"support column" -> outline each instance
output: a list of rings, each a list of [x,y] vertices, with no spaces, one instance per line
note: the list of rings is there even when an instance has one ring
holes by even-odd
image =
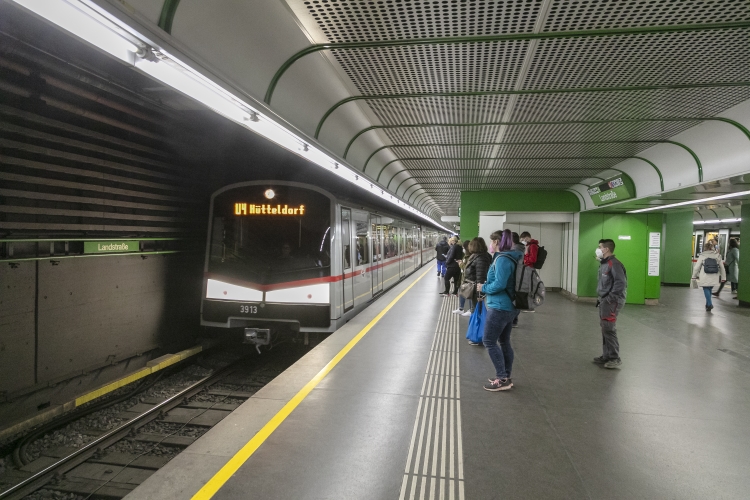
[[[738,292],[739,304],[742,307],[750,307],[750,204],[743,204],[741,210],[741,216],[742,220],[740,226],[740,234],[745,235],[746,241],[744,247],[740,243],[740,255],[739,278]],[[746,252],[743,258],[743,248],[745,248]]]

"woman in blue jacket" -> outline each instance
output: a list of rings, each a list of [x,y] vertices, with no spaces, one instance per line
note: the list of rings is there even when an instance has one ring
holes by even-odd
[[[512,324],[517,312],[512,302],[512,296],[515,285],[515,272],[518,262],[522,265],[523,253],[513,250],[512,232],[507,229],[501,232],[495,232],[490,237],[491,241],[489,250],[493,255],[493,260],[487,275],[487,280],[482,286],[478,285],[479,290],[486,296],[485,303],[487,310],[484,328],[483,343],[496,370],[496,377],[483,387],[489,391],[501,391],[513,388],[511,373],[514,354],[510,340]]]

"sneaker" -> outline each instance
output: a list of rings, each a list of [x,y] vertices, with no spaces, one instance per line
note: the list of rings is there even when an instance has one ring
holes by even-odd
[[[604,356],[601,356],[593,358],[593,362],[596,364],[603,365],[607,363],[609,361],[608,358],[602,357]]]
[[[448,293],[444,292],[440,292],[439,295],[445,297],[449,295]]]
[[[615,359],[611,359],[604,363],[604,368],[613,369],[619,367],[622,363],[619,357]]]
[[[459,314],[463,313],[463,310],[459,308],[457,309],[452,311],[452,314]]]
[[[498,379],[496,378],[483,386],[485,390],[493,392],[502,391],[511,389],[513,385],[510,379],[506,378],[507,379]]]
[[[719,293],[717,292],[713,292],[711,295],[715,297],[719,297]]]
[[[529,310],[521,309],[521,312],[526,313],[535,313],[535,310]]]
[[[518,321],[514,321],[513,323],[512,321],[512,328],[517,328],[518,326]]]
[[[706,306],[706,311],[709,312],[713,309],[713,308],[712,304],[711,306]]]
[[[480,342],[478,342],[468,341],[469,345],[475,346],[479,346],[484,345]]]
[[[472,315],[471,311],[465,311],[461,313],[460,316],[467,317],[471,316]]]

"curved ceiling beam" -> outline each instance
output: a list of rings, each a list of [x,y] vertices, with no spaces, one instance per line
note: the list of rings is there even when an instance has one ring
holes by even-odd
[[[594,124],[656,122],[678,122],[693,121],[697,122],[708,121],[721,121],[736,126],[750,139],[750,130],[741,124],[733,120],[722,117],[664,117],[658,118],[618,119],[578,120],[541,121],[531,122],[488,122],[466,123],[430,123],[387,125],[376,125],[368,127],[358,132],[349,142],[346,147],[343,157],[345,160],[352,145],[360,136],[369,131],[383,129],[416,128],[451,127],[507,126],[540,125]]]
[[[692,156],[695,161],[697,165],[698,171],[699,182],[703,182],[703,169],[700,160],[696,154],[692,149],[685,145],[681,143],[674,141],[663,141],[666,143],[672,144],[680,147],[684,149]]]
[[[577,191],[573,189],[568,188],[564,190],[567,191],[571,192],[575,194],[579,202],[579,211],[585,209],[585,202],[582,195]]]
[[[414,180],[415,182],[416,183],[408,188],[407,187],[407,191],[410,187],[420,184],[418,183],[420,182],[412,177],[408,177],[410,178],[406,179],[399,184],[395,190],[396,193],[398,193],[398,190],[401,186],[402,185],[409,180]],[[401,194],[402,200],[406,193],[406,189],[403,194],[402,195]]]
[[[512,90],[455,92],[414,93],[365,95],[353,96],[340,100],[327,110],[316,127],[314,138],[318,139],[323,126],[328,117],[337,109],[346,103],[362,100],[387,100],[432,97],[462,97],[485,96],[518,95],[558,94],[571,93],[588,93],[621,92],[657,90],[669,90],[718,87],[743,87],[750,86],[750,82],[742,81],[738,82],[712,82],[689,84],[655,85],[641,86],[599,87],[573,88],[545,89]]]
[[[307,55],[326,50],[397,47],[401,46],[454,44],[505,41],[525,41],[546,39],[595,37],[640,34],[652,34],[742,28],[750,27],[750,21],[737,21],[733,22],[675,25],[587,30],[579,30],[533,33],[521,33],[460,37],[444,37],[373,41],[330,43],[312,45],[299,51],[286,60],[273,76],[266,93],[264,101],[269,105],[276,87],[283,74],[298,60]]]
[[[391,178],[388,183],[386,187],[386,190],[390,191],[390,185],[394,178],[395,179],[399,174],[403,173],[407,173],[408,176],[409,174],[407,170],[403,170],[401,171],[400,171]]]
[[[404,192],[402,198],[403,199],[409,203],[407,200],[408,200],[407,193],[413,188],[418,186],[420,184],[418,183],[408,187]],[[411,194],[418,191],[418,189],[417,189]],[[410,194],[409,197],[411,196]]]
[[[162,8],[158,22],[158,26],[167,33],[171,34],[172,29],[172,25],[176,12],[178,5],[179,7],[180,0],[164,0]]]
[[[633,156],[633,158],[641,160],[647,163],[651,166],[652,166],[658,175],[660,183],[660,191],[663,192],[664,190],[664,182],[662,174],[659,168],[651,161],[645,158],[638,156]]]
[[[425,191],[423,187],[422,189],[421,187],[412,192],[409,196],[407,203],[412,203],[413,200],[411,198],[416,195],[417,198],[418,196],[418,194],[416,194],[421,192],[419,191]]]
[[[414,203],[418,205],[420,203],[426,199],[424,198],[419,199],[421,198],[419,197],[425,196],[428,198],[430,197],[429,193],[425,190],[424,192],[419,195],[414,199]]]

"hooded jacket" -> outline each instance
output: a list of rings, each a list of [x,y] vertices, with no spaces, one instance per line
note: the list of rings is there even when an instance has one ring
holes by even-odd
[[[513,288],[515,285],[515,271],[517,266],[522,262],[523,256],[521,252],[511,250],[507,252],[496,252],[493,256],[493,260],[487,275],[487,280],[482,287],[481,293],[486,295],[486,305],[489,309],[508,311],[515,311],[515,308],[507,291],[509,280],[513,280],[510,284]],[[501,256],[504,254],[510,256],[513,260]]]
[[[703,251],[698,258],[696,264],[694,265],[692,277],[698,280],[698,285],[701,287],[715,287],[720,285],[720,281],[726,280],[726,272],[724,267],[722,258],[720,253],[715,250]],[[716,260],[718,267],[718,272],[710,274],[705,273],[705,268],[704,261],[709,258]]]
[[[447,240],[442,240],[437,243],[435,247],[436,255],[436,260],[445,262],[446,258],[446,254],[449,252],[450,247]]]
[[[527,250],[523,258],[523,264],[529,267],[533,267],[537,260],[537,256],[539,247],[539,240],[531,239],[527,245]]]

